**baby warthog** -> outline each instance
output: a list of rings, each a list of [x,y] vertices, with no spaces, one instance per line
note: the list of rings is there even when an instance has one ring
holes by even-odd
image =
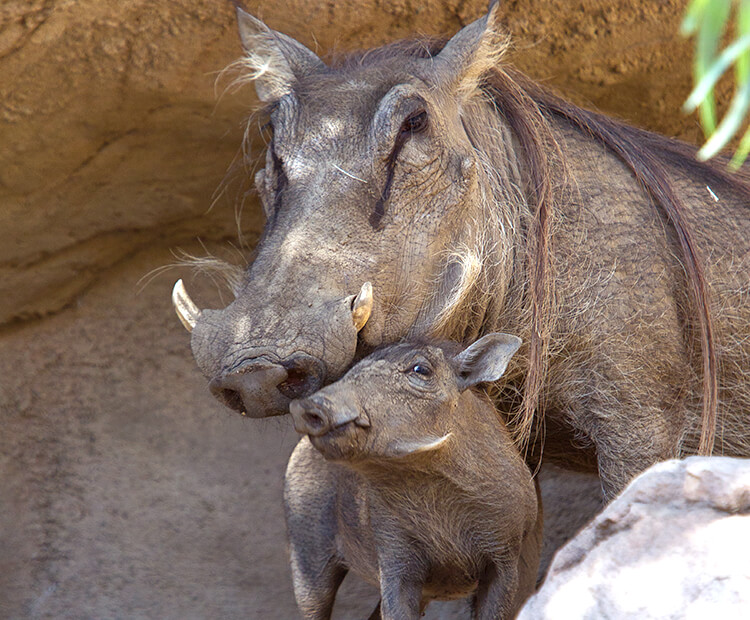
[[[431,600],[472,597],[476,618],[511,618],[534,588],[541,544],[542,511],[532,476],[488,398],[469,387],[499,379],[522,341],[514,336],[492,332],[457,354],[458,345],[399,344],[380,349],[356,365],[339,381],[289,405],[297,431],[306,434],[293,452],[286,473],[285,503],[296,601],[305,618],[329,618],[337,589],[349,569],[381,589],[380,613],[385,620],[417,618]]]

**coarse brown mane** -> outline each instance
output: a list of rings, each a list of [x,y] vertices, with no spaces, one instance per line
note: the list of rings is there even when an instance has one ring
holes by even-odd
[[[725,171],[726,160],[720,159],[714,163],[702,163],[695,160],[695,149],[678,141],[627,125],[609,117],[577,107],[561,99],[520,73],[505,68],[515,83],[548,115],[563,118],[600,142],[617,155],[628,167],[656,205],[662,209],[673,227],[680,244],[689,292],[698,319],[703,367],[703,412],[699,454],[710,455],[714,447],[718,405],[718,366],[712,313],[710,307],[709,287],[704,274],[703,260],[685,216],[686,206],[677,194],[661,160],[665,159],[682,171],[719,181],[750,197],[747,172],[743,171],[733,175]],[[532,272],[532,289],[545,287],[543,282],[536,280],[536,273]],[[533,402],[525,405],[527,415],[531,415]]]
[[[683,169],[699,171],[704,175],[716,177],[750,194],[750,189],[739,179],[735,179],[713,167],[696,161],[690,148],[673,140],[626,125],[608,117],[575,106],[553,95],[524,76],[516,73],[516,79],[524,83],[524,89],[546,113],[563,118],[599,141],[618,156],[628,167],[644,189],[664,212],[672,225],[680,244],[691,299],[698,318],[703,366],[703,412],[699,454],[710,455],[714,447],[718,405],[718,366],[712,313],[710,307],[708,284],[705,278],[702,257],[695,243],[693,234],[685,218],[685,205],[678,196],[658,156],[668,155],[672,163]]]
[[[555,118],[564,120],[601,143],[624,162],[647,193],[666,216],[678,239],[687,276],[688,293],[698,320],[703,371],[703,410],[699,454],[710,455],[714,446],[718,404],[718,369],[712,312],[710,306],[708,285],[704,273],[703,260],[685,216],[686,206],[676,193],[662,160],[686,173],[717,180],[750,197],[750,186],[746,172],[730,174],[724,170],[725,160],[720,159],[715,163],[702,163],[695,160],[693,147],[659,135],[629,126],[619,121],[568,103],[511,67],[499,64],[487,74],[481,87],[507,122],[518,141],[528,177],[526,184],[528,206],[533,210],[534,218],[527,237],[531,243],[527,266],[529,275],[527,294],[531,310],[530,350],[519,427],[520,435],[528,437],[536,421],[547,365],[547,354],[553,316],[554,281],[551,265],[553,236],[551,223],[555,208],[551,163],[545,152],[551,135],[549,122]],[[428,58],[437,54],[445,44],[444,40],[423,38],[396,42],[376,49],[333,58],[333,66],[345,69],[378,63],[390,57],[405,55]]]

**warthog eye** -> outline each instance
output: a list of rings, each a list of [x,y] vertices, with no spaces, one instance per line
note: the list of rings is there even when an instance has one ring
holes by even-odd
[[[272,141],[268,147],[268,151],[270,155],[272,170],[271,178],[272,182],[273,202],[273,214],[277,213],[281,205],[282,195],[288,183],[281,158],[277,155]]]
[[[381,230],[381,221],[385,213],[385,206],[390,196],[391,188],[395,170],[396,161],[405,143],[415,134],[423,132],[428,126],[428,116],[426,110],[420,109],[406,118],[402,124],[393,147],[388,157],[386,165],[386,181],[380,197],[376,203],[374,210],[370,217],[370,223],[374,230]]]
[[[401,127],[400,132],[402,135],[407,133],[407,137],[415,133],[419,133],[425,130],[428,125],[428,118],[426,110],[419,110],[406,118]]]

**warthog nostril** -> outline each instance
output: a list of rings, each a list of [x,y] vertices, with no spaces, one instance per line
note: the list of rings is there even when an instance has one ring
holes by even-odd
[[[231,389],[225,389],[210,383],[209,386],[212,393],[221,403],[230,408],[241,413],[245,412],[244,404],[240,393]]]
[[[241,396],[239,393],[232,390],[222,390],[221,398],[225,403],[229,407],[233,409],[242,413],[245,413],[245,409],[243,401]]]
[[[282,394],[288,398],[293,399],[301,397],[307,394],[307,384],[309,377],[308,373],[304,370],[299,368],[290,368],[288,372],[286,380],[280,383],[277,387]]]
[[[214,396],[227,406],[251,417],[258,417],[259,412],[267,415],[266,411],[272,408],[276,414],[286,413],[286,403],[274,388],[287,377],[287,370],[279,365],[264,362],[246,365],[234,372],[214,378],[209,384],[210,389]]]
[[[322,384],[323,371],[319,362],[308,356],[299,356],[282,364],[287,372],[287,376],[285,380],[279,383],[277,387],[280,392],[286,397],[293,400],[306,396],[318,390]]]

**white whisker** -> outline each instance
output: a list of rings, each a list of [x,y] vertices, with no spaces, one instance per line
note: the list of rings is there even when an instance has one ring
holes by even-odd
[[[351,173],[343,169],[339,166],[335,164],[332,164],[333,167],[345,175],[353,179],[361,182],[366,184],[368,182],[367,181],[359,177],[358,177]]]

